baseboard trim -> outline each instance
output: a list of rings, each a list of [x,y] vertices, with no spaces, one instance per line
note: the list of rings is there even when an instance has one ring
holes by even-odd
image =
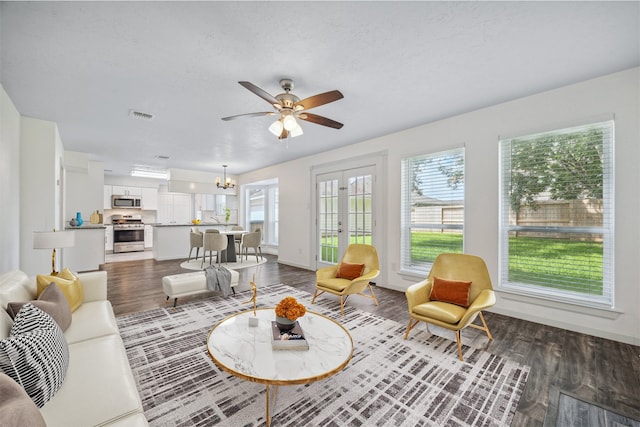
[[[283,260],[279,258],[277,262],[280,264],[286,265],[299,268],[310,271],[314,271],[314,269],[309,268],[309,266]]]
[[[605,331],[582,325],[576,325],[571,323],[560,321],[550,318],[537,316],[528,314],[521,311],[517,311],[501,308],[495,306],[488,310],[487,311],[507,316],[563,329],[585,334],[638,346],[640,345],[640,339],[636,337],[616,333],[609,331]]]

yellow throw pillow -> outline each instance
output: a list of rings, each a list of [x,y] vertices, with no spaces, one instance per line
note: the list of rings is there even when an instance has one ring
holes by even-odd
[[[56,276],[40,275],[36,275],[37,285],[37,296],[39,297],[44,290],[52,282],[57,285],[65,296],[69,304],[71,312],[75,311],[82,303],[84,299],[84,292],[82,284],[78,277],[71,272],[68,268],[66,268]]]

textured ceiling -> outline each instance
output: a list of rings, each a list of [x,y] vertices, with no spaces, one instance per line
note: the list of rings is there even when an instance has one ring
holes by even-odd
[[[65,149],[89,153],[115,174],[128,174],[133,164],[218,172],[225,163],[233,175],[357,142],[509,100],[640,65],[640,2],[158,2],[3,2],[0,6],[0,79],[21,115],[57,122]],[[285,76],[295,81],[294,93],[301,98],[339,88],[345,98],[310,111],[344,123],[341,131],[302,121],[304,134],[281,144],[267,129],[273,117],[256,117],[224,122],[221,117],[270,110],[269,104],[236,83],[245,79],[274,95],[282,92],[277,81]],[[154,114],[151,121],[130,118],[130,109]]]

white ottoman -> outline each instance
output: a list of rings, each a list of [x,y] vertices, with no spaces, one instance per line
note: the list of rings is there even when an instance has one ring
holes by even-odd
[[[167,276],[162,277],[163,292],[167,295],[167,302],[170,298],[174,298],[174,307],[176,307],[178,298],[207,292],[211,291],[207,288],[206,277],[204,271],[196,271],[198,272],[185,273]],[[238,284],[239,278],[239,273],[234,270],[229,270],[231,274],[231,282],[230,286],[235,294],[234,287]]]

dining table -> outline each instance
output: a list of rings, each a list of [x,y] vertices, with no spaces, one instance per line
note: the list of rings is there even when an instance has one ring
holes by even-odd
[[[237,262],[237,256],[235,248],[235,236],[245,234],[249,232],[245,230],[221,230],[219,234],[227,235],[228,239],[227,248],[226,250],[222,251],[223,259],[226,262]]]

